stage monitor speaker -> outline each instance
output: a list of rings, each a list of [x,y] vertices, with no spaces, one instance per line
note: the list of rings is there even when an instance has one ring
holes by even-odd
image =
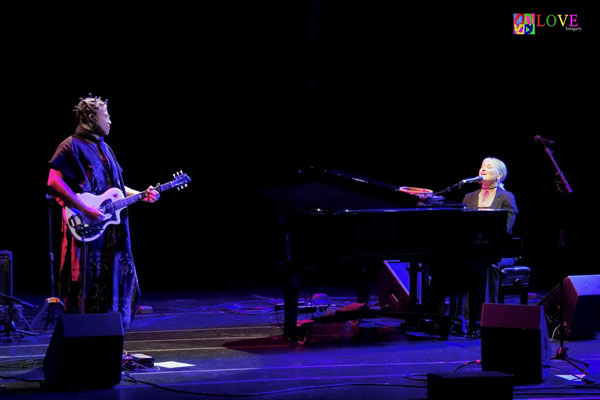
[[[12,269],[12,252],[5,250],[0,250],[0,293],[13,297]],[[6,299],[0,296],[0,305],[7,305],[8,303]]]
[[[541,382],[548,377],[551,357],[551,351],[545,319],[543,307],[538,305],[514,305],[485,303],[483,306],[481,322],[481,363],[483,371],[497,371],[513,375],[517,385]]]
[[[381,309],[397,311],[408,311],[410,304],[410,263],[397,260],[385,260],[378,270],[378,278],[377,276],[379,301]],[[420,287],[420,281],[421,272],[416,273],[417,281],[415,286],[417,290],[417,303],[420,303],[420,295],[419,291]]]
[[[50,387],[64,389],[104,388],[113,386],[119,383],[121,379],[124,335],[121,316],[118,312],[82,314],[64,314],[59,317],[48,347],[43,363],[43,368],[45,380],[43,384]]]
[[[427,400],[445,400],[453,398],[463,400],[512,400],[514,391],[513,386],[514,377],[512,375],[494,371],[486,372],[481,371],[477,372],[427,373]]]
[[[566,277],[561,283],[554,288],[539,302],[544,308],[550,336],[565,339],[585,339],[594,337],[600,329],[600,275],[575,275]],[[564,321],[564,330],[557,330],[561,325],[561,321]]]

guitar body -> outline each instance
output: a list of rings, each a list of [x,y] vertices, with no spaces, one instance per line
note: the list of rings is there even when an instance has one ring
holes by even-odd
[[[68,226],[71,232],[76,239],[84,242],[90,242],[100,237],[108,225],[113,224],[121,224],[120,215],[121,209],[115,209],[112,205],[113,202],[126,198],[123,193],[119,188],[112,188],[100,195],[96,195],[89,193],[81,193],[77,195],[82,202],[101,211],[106,217],[92,222],[77,210],[65,206],[65,213]]]

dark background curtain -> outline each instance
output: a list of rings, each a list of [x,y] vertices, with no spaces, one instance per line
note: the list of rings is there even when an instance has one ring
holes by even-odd
[[[13,251],[15,292],[49,291],[48,203],[44,196],[48,161],[58,143],[74,131],[73,105],[89,93],[108,98],[113,125],[108,141],[122,165],[127,185],[138,189],[170,180],[171,174],[182,169],[192,177],[192,184],[182,193],[165,193],[159,204],[130,207],[133,250],[143,290],[209,289],[277,282],[278,266],[272,255],[271,225],[263,220],[254,196],[258,189],[288,182],[297,169],[310,165],[343,169],[396,184],[440,190],[466,177],[476,176],[483,157],[496,156],[508,164],[507,189],[515,193],[520,210],[516,229],[527,245],[527,258],[540,284],[553,286],[566,275],[596,273],[593,238],[587,233],[595,225],[596,146],[595,110],[597,89],[594,16],[573,2],[541,5],[514,3],[475,6],[444,2],[350,1],[208,1],[196,3],[165,1],[91,2],[39,2],[30,0],[2,6],[0,27],[3,46],[2,135],[2,225],[0,248]],[[559,28],[540,30],[530,37],[512,35],[512,14],[520,12],[548,14],[577,14],[581,32],[569,32]],[[554,155],[575,192],[571,195],[557,193],[554,168],[542,146],[532,140],[535,134],[555,140]],[[469,186],[447,195],[459,202]],[[58,235],[58,214],[54,208],[54,235]],[[559,245],[559,232],[565,231],[565,246]]]

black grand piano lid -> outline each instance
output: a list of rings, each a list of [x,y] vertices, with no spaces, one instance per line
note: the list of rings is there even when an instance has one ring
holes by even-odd
[[[337,169],[327,169],[312,166],[298,170],[292,182],[286,182],[280,186],[266,188],[260,192],[262,197],[277,207],[281,207],[301,211],[310,211],[315,210],[332,211],[348,209],[370,209],[405,208],[442,205],[446,207],[451,204],[444,202],[439,202],[439,195],[437,201],[427,204],[419,196],[399,190],[400,186],[352,173],[348,171]],[[465,205],[452,203],[460,209]]]

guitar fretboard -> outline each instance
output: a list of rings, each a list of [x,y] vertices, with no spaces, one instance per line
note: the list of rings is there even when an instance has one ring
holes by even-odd
[[[145,191],[113,202],[113,205],[116,210],[124,208],[141,200],[145,197],[146,192]],[[172,189],[175,184],[175,181],[172,181],[165,184],[159,185],[156,189],[159,193],[167,190]]]
[[[116,210],[124,208],[139,201],[144,197],[144,193],[143,192],[135,195],[130,196],[113,202],[113,205]]]

